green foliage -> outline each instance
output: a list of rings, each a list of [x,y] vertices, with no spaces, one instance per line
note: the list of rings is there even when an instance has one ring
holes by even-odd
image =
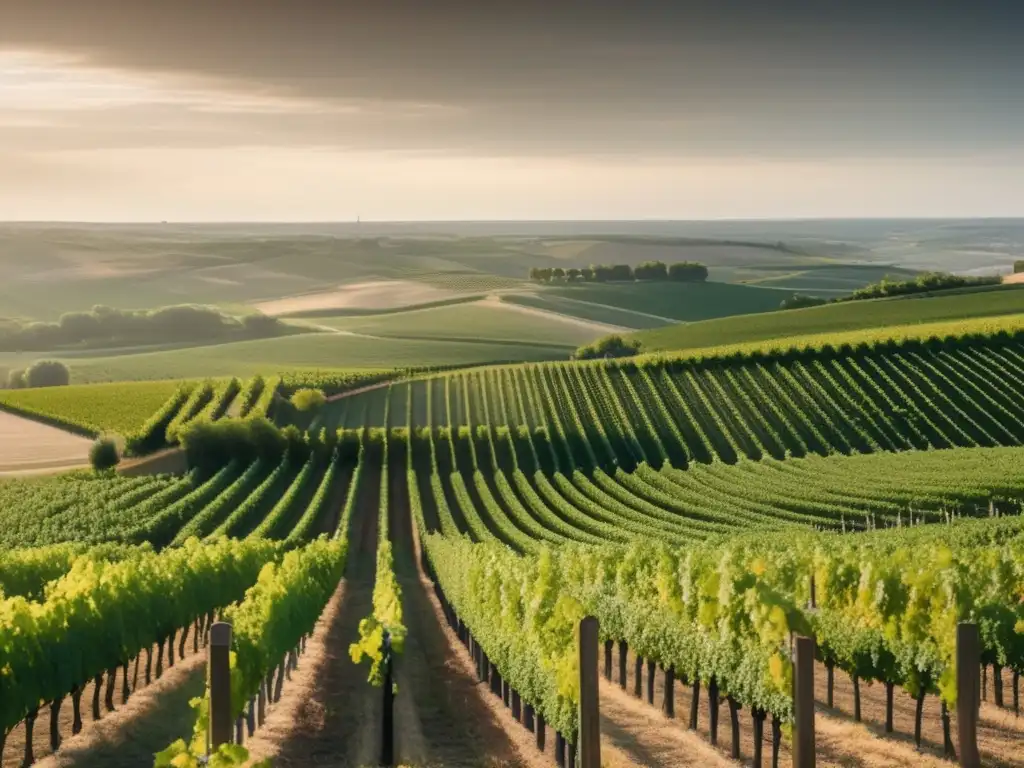
[[[208,380],[192,388],[188,397],[167,425],[165,432],[165,441],[169,444],[177,444],[180,440],[182,430],[200,414],[214,398],[216,389],[215,382]]]
[[[529,279],[536,282],[552,283],[584,281],[588,282],[663,281],[667,280],[693,282],[705,282],[708,276],[707,266],[697,262],[682,262],[668,265],[660,261],[645,261],[633,267],[627,264],[609,265],[592,265],[587,269],[540,268],[534,267],[529,270]]]
[[[4,327],[0,332],[0,351],[45,350],[69,347],[108,347],[189,342],[208,342],[215,339],[254,338],[277,335],[288,329],[276,319],[259,314],[249,315],[240,319],[227,315],[212,307],[182,305],[150,310],[121,310],[99,305],[87,312],[70,312],[63,314],[57,322],[35,322]]]
[[[646,350],[692,350],[707,354],[716,349],[765,349],[830,344],[834,346],[894,338],[922,338],[973,333],[994,333],[999,330],[1021,327],[1024,315],[1021,310],[1024,288],[1013,285],[924,297],[897,297],[883,300],[834,303],[797,312],[778,311],[686,323],[634,333],[631,337],[642,342]],[[778,307],[778,298],[773,298],[773,306]]]
[[[139,427],[125,434],[126,441],[125,450],[127,455],[140,456],[158,449],[166,444],[166,434],[170,425],[177,415],[189,400],[195,385],[190,383],[185,383],[180,385],[167,399],[161,407],[157,410]]]
[[[13,369],[8,372],[7,386],[11,389],[21,389],[27,386],[25,371],[22,369]]]
[[[218,468],[233,460],[237,460],[247,464],[258,459],[277,464],[288,447],[288,438],[268,420],[260,415],[244,419],[226,419],[215,422],[200,421],[187,425],[182,431],[180,437],[182,446],[186,452],[189,466],[207,470]]]
[[[381,667],[384,657],[384,635],[388,635],[392,655],[401,655],[407,630],[404,626],[400,587],[394,574],[393,555],[389,532],[389,517],[390,513],[388,471],[389,442],[385,436],[382,442],[380,500],[378,515],[378,537],[372,614],[359,622],[359,640],[350,646],[349,651],[352,661],[358,665],[364,658],[370,661],[369,682],[380,687],[384,682],[384,672]]]
[[[594,343],[580,347],[574,355],[574,359],[579,360],[603,359],[633,356],[639,353],[641,346],[640,342],[633,340],[625,340],[621,335],[609,335]]]
[[[119,449],[116,441],[109,437],[101,437],[96,440],[90,448],[89,455],[90,464],[96,472],[100,472],[112,469],[118,465],[121,459]]]
[[[669,276],[668,268],[664,262],[658,261],[647,261],[636,265],[633,269],[633,275],[635,280],[667,280]]]
[[[291,397],[289,401],[292,407],[300,414],[308,418],[314,416],[326,403],[326,397],[320,389],[304,388],[296,391]]]
[[[999,285],[1002,277],[973,277],[934,272],[920,274],[914,280],[896,281],[885,279],[879,282],[854,291],[850,296],[839,299],[837,301],[850,301],[906,295],[968,287],[978,287]]]
[[[1013,271],[1015,274],[1024,273],[1024,260],[1018,260],[1014,262]]]
[[[71,431],[93,437],[106,433],[115,433],[126,437],[128,452],[135,455],[144,451],[136,449],[147,443],[147,437],[155,428],[153,422],[162,420],[167,408],[184,401],[180,393],[190,391],[192,384],[176,381],[163,381],[92,385],[76,385],[38,389],[0,391],[0,407]],[[151,442],[150,451],[162,445],[165,425],[159,431],[158,439]]]
[[[829,302],[825,299],[818,297],[801,294],[794,294],[790,297],[782,300],[780,308],[784,310],[789,309],[800,309],[810,307],[822,306]]]
[[[112,668],[127,663],[129,659],[197,619],[240,598],[265,563],[275,556],[276,547],[266,542],[224,541],[206,547],[190,541],[185,547],[158,554],[144,550],[115,562],[82,557],[75,560],[69,571],[47,589],[45,602],[35,603],[18,596],[0,601],[0,644],[5,649],[4,666],[0,671],[0,729],[6,732],[39,707],[39,702],[57,699]]]
[[[61,362],[50,360],[34,362],[25,372],[25,384],[31,388],[65,386],[70,383],[71,374],[68,366]]]
[[[281,378],[280,391],[285,395],[291,398],[301,390],[306,389],[318,390],[328,397],[355,389],[379,383],[401,375],[401,371],[391,370],[369,370],[365,371],[312,371],[283,374]]]
[[[688,262],[674,263],[668,266],[667,275],[669,280],[684,282],[705,282],[709,275],[708,269],[705,265],[698,262]]]
[[[269,562],[260,572],[255,584],[246,592],[243,601],[225,611],[225,620],[233,625],[232,646],[236,656],[236,663],[232,670],[232,691],[238,695],[233,702],[235,713],[240,714],[248,700],[257,693],[261,681],[296,647],[303,636],[312,632],[317,620],[341,579],[344,570],[346,544],[338,540],[319,539],[302,548],[288,552],[279,563]]]

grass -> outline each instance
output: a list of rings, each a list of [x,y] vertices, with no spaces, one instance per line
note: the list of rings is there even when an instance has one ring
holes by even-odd
[[[847,332],[798,335],[759,341],[655,352],[639,356],[637,360],[656,359],[678,359],[720,357],[757,352],[768,352],[772,350],[803,349],[820,349],[826,345],[837,347],[845,345],[856,346],[862,344],[872,345],[879,342],[921,340],[971,334],[993,335],[1003,331],[1014,333],[1024,328],[1024,313],[987,318],[980,318],[869,328]]]
[[[632,311],[608,306],[587,304],[545,293],[511,294],[503,296],[502,300],[509,303],[564,315],[581,321],[618,326],[627,329],[637,330],[664,327],[669,322],[665,319],[651,315],[642,315]]]
[[[865,285],[877,282],[887,277],[894,279],[913,279],[918,273],[911,270],[881,265],[823,264],[798,267],[785,266],[774,270],[767,267],[760,267],[751,269],[758,276],[741,280],[745,284],[831,298],[836,296],[848,294]]]
[[[353,370],[450,365],[470,365],[492,362],[563,359],[568,355],[563,348],[491,341],[447,341],[392,338],[370,338],[327,333],[310,333],[281,338],[224,344],[131,355],[76,359],[69,361],[74,383],[150,380],[174,378],[192,379],[229,376],[250,377],[257,374],[274,375],[284,371]]]
[[[508,297],[509,299],[599,322],[636,328],[649,328],[674,322],[690,322],[732,315],[762,312],[776,309],[788,294],[774,289],[712,282],[705,283],[637,282],[548,286],[541,287],[533,298]]]
[[[58,387],[0,391],[0,406],[23,414],[38,416],[55,423],[78,426],[85,433],[97,434],[108,432],[127,434],[138,428],[167,401],[180,385],[181,381],[154,381]]]
[[[630,336],[642,342],[644,351],[701,349],[779,339],[802,338],[845,333],[862,330],[894,327],[900,329],[912,325],[1016,314],[1024,310],[1024,287],[1008,286],[994,289],[959,292],[952,295],[922,295],[844,303],[801,309],[730,317],[639,332]],[[907,333],[904,329],[894,333]]]
[[[503,306],[497,302],[484,301],[362,317],[336,317],[318,318],[317,324],[345,331],[376,336],[407,338],[473,340],[572,348],[586,343],[603,334],[600,329],[588,328],[585,324],[567,323]]]

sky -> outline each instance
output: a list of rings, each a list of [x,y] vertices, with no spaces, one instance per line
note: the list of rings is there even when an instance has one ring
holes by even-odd
[[[151,221],[288,221],[371,220],[776,218],[1024,215],[1024,5],[1014,0],[703,0],[476,0],[89,0],[0,0],[0,220]]]

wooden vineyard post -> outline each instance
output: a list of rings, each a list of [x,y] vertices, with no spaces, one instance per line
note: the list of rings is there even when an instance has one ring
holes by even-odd
[[[594,617],[588,616],[581,620],[579,627],[579,639],[578,654],[580,679],[578,753],[578,768],[601,768],[600,747],[598,657],[598,620]]]
[[[383,636],[383,659],[382,663],[384,672],[383,693],[383,717],[381,759],[381,765],[389,767],[393,765],[393,747],[394,739],[393,706],[394,693],[392,675],[392,663],[391,640],[389,632],[385,630]]]
[[[815,639],[810,637],[798,636],[795,643],[794,670],[794,714],[793,761],[794,768],[814,768],[816,763],[815,746],[814,693],[814,681]]]
[[[233,726],[231,706],[230,652],[232,634],[232,626],[224,622],[217,622],[212,625],[210,633],[209,656],[210,700],[210,751],[215,751],[223,744],[231,744]]]
[[[959,765],[968,768],[979,768],[981,764],[977,741],[977,725],[979,717],[980,699],[980,644],[978,628],[975,624],[962,623],[957,626],[956,663],[957,698],[957,726],[959,746]]]

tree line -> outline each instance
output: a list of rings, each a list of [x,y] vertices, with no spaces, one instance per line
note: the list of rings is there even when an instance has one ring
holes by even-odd
[[[246,338],[259,338],[281,334],[286,328],[276,318],[257,313],[239,317],[228,315],[213,307],[193,305],[170,306],[152,310],[123,310],[97,304],[89,311],[64,313],[57,322],[22,322],[15,320],[0,320],[0,351],[42,350],[75,347],[121,346]]]
[[[708,277],[708,269],[703,263],[686,261],[670,264],[659,261],[647,261],[634,266],[626,264],[606,265],[593,265],[581,268],[564,268],[560,267],[548,268],[530,268],[529,279],[535,282],[548,283],[599,282],[664,281],[691,282],[705,282]]]
[[[999,285],[1003,279],[997,276],[973,277],[934,272],[922,274],[912,280],[900,281],[884,278],[880,281],[856,290],[849,295],[833,299],[827,299],[797,293],[783,300],[780,305],[782,309],[795,309],[861,300],[926,293],[941,290],[969,287],[979,287]]]

